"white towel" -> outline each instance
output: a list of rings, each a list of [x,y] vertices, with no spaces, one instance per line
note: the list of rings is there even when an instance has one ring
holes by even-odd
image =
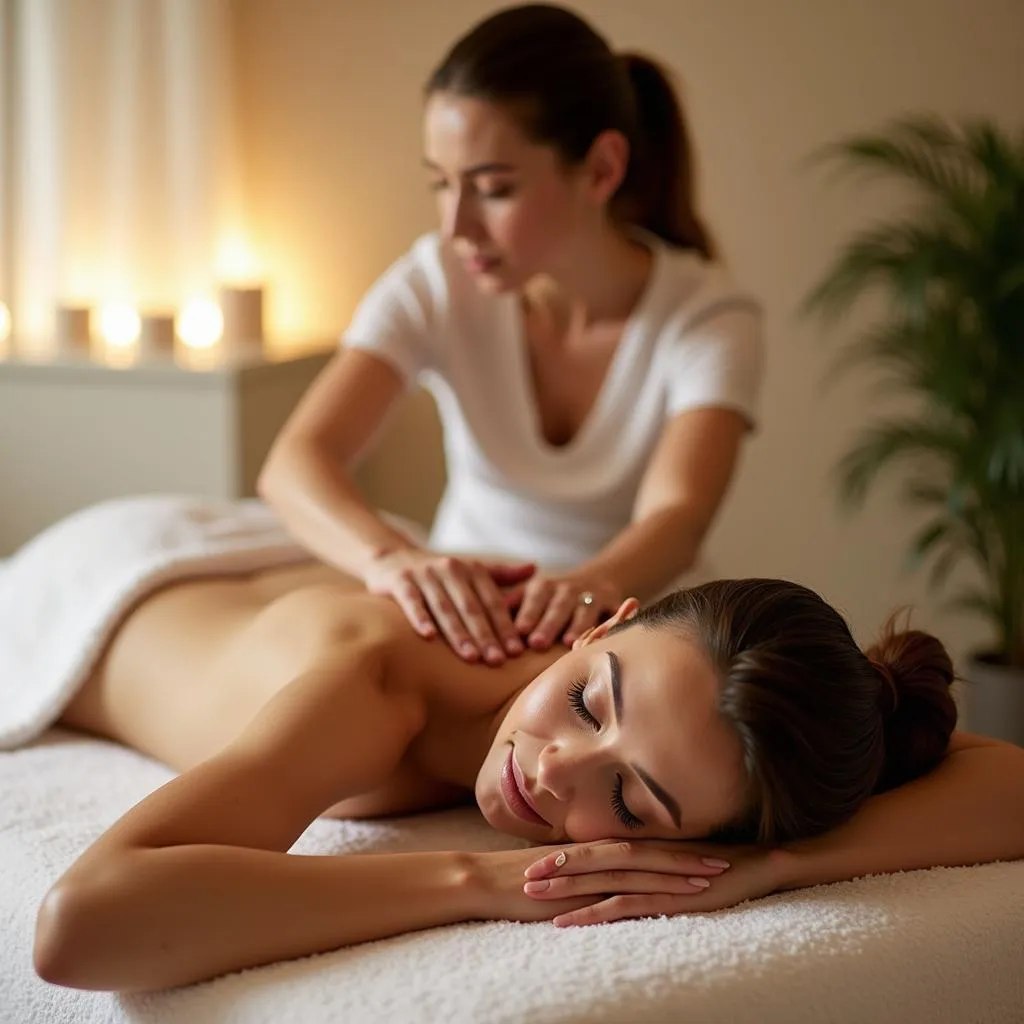
[[[417,933],[244,972],[180,990],[120,998],[46,986],[31,971],[30,951],[35,911],[47,888],[89,842],[172,773],[130,750],[56,730],[28,748],[0,755],[0,1017],[2,1024],[337,1024],[639,1024],[675,1021],[716,1024],[1022,1024],[1024,1009],[1024,863],[914,872],[792,892],[717,913],[562,930],[549,924],[475,923]],[[366,822],[318,820],[303,834],[294,850],[316,854],[433,849],[491,849],[521,845],[489,829],[479,814],[468,809],[410,818]]]
[[[54,525],[21,548],[0,570],[0,749],[10,749],[31,740],[56,720],[90,670],[123,614],[144,595],[167,583],[190,576],[249,572],[310,557],[289,538],[278,519],[259,501],[230,502],[179,496],[157,496],[121,499],[90,507]]]

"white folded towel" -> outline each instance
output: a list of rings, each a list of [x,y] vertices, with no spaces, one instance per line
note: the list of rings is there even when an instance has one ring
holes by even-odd
[[[90,507],[52,526],[20,549],[0,570],[0,749],[12,749],[34,738],[55,721],[88,674],[125,612],[143,596],[173,581],[192,576],[251,572],[274,565],[305,560],[310,555],[291,540],[275,515],[257,500],[234,502],[179,496],[157,496],[121,499]]]

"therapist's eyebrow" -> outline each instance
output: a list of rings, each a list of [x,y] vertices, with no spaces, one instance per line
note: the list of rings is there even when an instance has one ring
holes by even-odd
[[[466,177],[470,177],[481,174],[514,172],[516,168],[509,164],[498,162],[490,162],[471,166],[465,169],[461,172],[461,176]],[[442,169],[424,156],[423,162],[425,167],[434,171],[439,171]]]
[[[681,812],[678,802],[640,766],[632,764],[633,768],[646,786],[658,801],[665,807],[677,828],[681,828]],[[621,664],[616,654],[609,650],[608,655],[610,670],[611,685],[616,724],[621,726],[623,715],[622,682]]]

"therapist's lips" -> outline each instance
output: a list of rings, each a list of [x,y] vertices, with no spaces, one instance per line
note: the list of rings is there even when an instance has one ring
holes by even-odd
[[[508,806],[515,815],[526,822],[550,828],[550,824],[538,813],[526,791],[524,776],[515,759],[514,748],[510,748],[508,756],[501,769],[500,776],[500,788]]]
[[[465,264],[470,273],[477,274],[486,274],[496,269],[500,264],[500,259],[494,257],[474,256],[465,259]]]

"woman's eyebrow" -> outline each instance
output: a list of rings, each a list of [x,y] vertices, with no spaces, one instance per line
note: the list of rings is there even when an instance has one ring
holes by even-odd
[[[515,171],[515,167],[510,164],[498,162],[488,162],[471,166],[462,170],[460,176],[467,177],[471,177],[476,175],[494,173],[506,173]],[[424,156],[423,161],[424,166],[433,171],[439,171],[442,169]]]
[[[631,766],[655,798],[665,807],[677,828],[681,829],[681,811],[677,801],[639,765],[633,764]],[[614,711],[617,726],[621,726],[623,718],[622,675],[620,662],[616,654],[610,650],[606,652],[609,660],[611,685]]]

